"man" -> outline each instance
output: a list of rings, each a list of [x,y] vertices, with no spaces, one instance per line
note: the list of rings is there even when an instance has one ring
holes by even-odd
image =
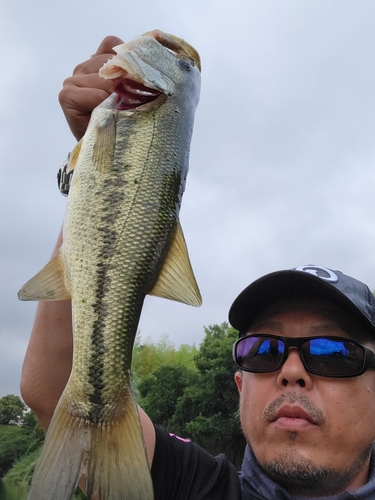
[[[369,289],[361,283],[339,272],[313,266],[306,266],[293,270],[276,272],[259,279],[244,290],[232,305],[229,316],[231,322],[241,333],[234,350],[237,361],[248,372],[236,373],[236,379],[241,397],[241,421],[244,433],[251,446],[246,451],[243,469],[243,489],[250,492],[255,488],[250,482],[256,480],[263,495],[249,498],[298,498],[302,495],[314,498],[326,497],[349,490],[353,492],[362,487],[362,495],[352,496],[348,493],[338,498],[375,498],[375,479],[370,467],[375,433],[375,382],[374,359],[375,332],[374,323],[375,301]],[[372,348],[367,350],[360,347],[357,342]],[[291,496],[277,486],[281,485]],[[268,481],[269,476],[275,483]]]
[[[375,476],[372,456],[375,437],[375,364],[373,351],[375,344],[375,301],[369,289],[361,283],[339,272],[313,266],[306,266],[294,270],[277,272],[259,279],[244,290],[233,303],[229,316],[230,322],[241,334],[234,348],[235,359],[241,369],[235,376],[240,395],[240,412],[241,424],[248,443],[240,476],[223,455],[215,458],[192,443],[180,439],[154,426],[146,414],[139,410],[154,486],[156,500],[195,500],[278,499],[327,498],[344,500],[352,498],[375,499]],[[44,428],[48,428],[55,407],[69,377],[72,359],[72,335],[70,302],[40,302],[24,363],[21,388],[25,401],[35,412]],[[111,48],[122,41],[108,36],[90,59],[76,68],[72,77],[67,79],[60,94],[60,102],[73,133],[78,140],[84,134],[92,109],[110,93],[111,84],[97,76],[98,69],[112,54]],[[61,244],[61,234],[56,247]]]

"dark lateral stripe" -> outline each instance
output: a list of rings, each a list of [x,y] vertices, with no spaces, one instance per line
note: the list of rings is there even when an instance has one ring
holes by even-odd
[[[117,240],[122,237],[114,229],[118,214],[117,208],[124,204],[126,179],[114,172],[113,176],[109,176],[103,184],[102,191],[107,194],[104,199],[101,220],[102,226],[99,231],[99,238],[102,238],[101,260],[97,265],[97,271],[95,295],[95,301],[92,305],[95,315],[91,339],[92,344],[91,357],[88,370],[89,382],[92,387],[90,398],[91,407],[88,418],[95,423],[99,423],[104,417],[103,411],[105,404],[103,393],[105,382],[104,364],[107,354],[105,346],[105,329],[109,313],[106,301],[106,297],[110,283],[109,271],[113,271],[111,261],[115,251]],[[159,186],[160,192],[156,197],[159,207],[150,238],[149,244],[142,258],[143,263],[139,267],[138,271],[132,278],[133,297],[128,296],[127,308],[122,313],[123,317],[122,321],[123,327],[133,325],[138,321],[142,306],[144,295],[152,285],[151,281],[156,279],[168,248],[168,240],[177,220],[186,172],[183,158],[171,160],[169,166],[169,172],[165,171]],[[131,353],[134,339],[128,330],[123,342]],[[147,189],[147,182],[143,190]],[[115,165],[117,158],[115,154]]]
[[[103,242],[100,255],[101,261],[97,263],[96,280],[95,301],[92,305],[96,318],[93,324],[91,339],[93,348],[88,372],[89,382],[93,389],[93,391],[90,396],[90,402],[92,406],[88,417],[91,422],[97,423],[101,420],[104,403],[103,398],[104,376],[105,337],[104,332],[108,315],[108,306],[104,300],[108,291],[111,280],[108,272],[111,267],[110,262],[115,250],[117,237],[114,225],[117,216],[116,205],[122,205],[124,198],[124,193],[119,184],[122,184],[116,175],[107,179],[103,185],[103,190],[108,194],[104,199],[101,221],[102,225],[99,229],[99,233]]]

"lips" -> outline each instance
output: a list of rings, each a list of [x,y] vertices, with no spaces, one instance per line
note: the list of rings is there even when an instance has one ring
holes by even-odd
[[[277,427],[284,426],[290,427],[294,425],[300,428],[304,426],[320,425],[324,425],[325,421],[324,415],[321,409],[314,404],[309,398],[302,394],[294,392],[288,392],[280,395],[273,400],[265,409],[263,413],[263,419],[267,422],[271,423]]]
[[[274,421],[280,418],[298,418],[307,420],[311,422],[311,423],[315,423],[312,416],[311,416],[304,410],[300,407],[298,406],[294,406],[286,405],[279,409],[279,410],[275,416],[271,421]]]
[[[311,415],[304,410],[298,406],[284,405],[286,406],[281,407],[270,421],[274,424],[275,428],[282,430],[295,431],[307,429],[317,425],[317,422],[313,415]]]

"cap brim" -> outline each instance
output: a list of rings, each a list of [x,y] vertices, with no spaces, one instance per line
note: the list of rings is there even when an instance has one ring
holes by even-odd
[[[309,273],[293,270],[285,270],[271,273],[260,278],[251,284],[240,293],[231,306],[229,313],[229,321],[232,326],[241,332],[246,332],[251,323],[260,312],[266,307],[278,300],[290,297],[307,296],[330,300],[342,306],[351,311],[368,326],[375,332],[374,326],[347,296],[329,283],[314,275]]]

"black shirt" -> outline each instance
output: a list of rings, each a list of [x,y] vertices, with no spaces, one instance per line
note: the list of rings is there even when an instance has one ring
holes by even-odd
[[[170,434],[165,430],[155,426],[156,434],[156,445],[151,473],[154,487],[155,500],[241,500],[241,495],[238,471],[226,458],[223,454],[214,457],[194,443]]]

